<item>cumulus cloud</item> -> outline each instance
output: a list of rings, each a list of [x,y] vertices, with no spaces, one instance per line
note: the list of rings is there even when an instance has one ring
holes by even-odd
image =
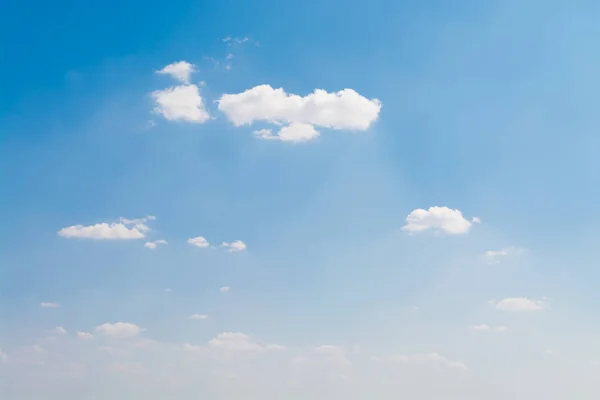
[[[208,241],[204,237],[200,236],[197,237],[188,239],[187,242],[188,243],[197,247],[202,248],[208,248],[210,245]]]
[[[146,224],[147,221],[156,219],[152,216],[144,218],[132,219],[120,218],[118,222],[107,223],[105,222],[88,226],[80,225],[76,225],[63,228],[58,231],[59,236],[67,238],[76,238],[100,240],[118,240],[139,239],[144,238],[146,233],[151,230]]]
[[[525,250],[517,247],[511,246],[498,250],[490,250],[486,251],[484,255],[486,260],[490,264],[497,264],[501,262],[501,260],[511,256],[521,255]]]
[[[93,334],[92,334],[88,332],[78,331],[76,334],[77,337],[84,340],[89,340],[94,338]]]
[[[506,327],[501,325],[497,326],[491,326],[487,324],[482,324],[478,325],[475,325],[469,328],[472,330],[477,331],[503,332],[507,332],[509,329]]]
[[[122,322],[115,323],[105,323],[96,327],[95,331],[103,335],[115,338],[129,338],[137,336],[142,330],[138,325],[130,323]]]
[[[165,245],[169,243],[165,240],[156,240],[154,241],[150,241],[145,243],[144,246],[147,248],[152,249],[156,249],[157,245]]]
[[[60,304],[53,302],[41,302],[40,305],[43,308],[59,308],[60,306]]]
[[[406,224],[402,229],[413,234],[429,230],[450,234],[465,234],[470,230],[472,223],[463,217],[462,212],[457,209],[451,209],[447,207],[432,206],[428,210],[422,209],[414,209],[406,218]]]
[[[189,316],[188,315],[188,319],[195,320],[203,320],[208,318],[208,316],[207,315],[199,314],[193,314]]]
[[[516,298],[506,298],[499,301],[492,301],[491,303],[497,310],[513,312],[533,312],[542,310],[548,307],[548,302],[546,299],[540,300],[534,300],[522,297],[518,297]]]
[[[240,240],[236,240],[230,243],[224,242],[223,242],[221,246],[228,249],[229,252],[238,252],[246,250],[247,248],[246,244]]]
[[[164,74],[169,75],[178,80],[184,83],[189,83],[191,74],[197,71],[195,66],[185,61],[178,61],[180,62],[175,62],[166,66],[157,72],[159,74]]]
[[[315,127],[320,127],[338,130],[363,131],[367,130],[378,117],[382,106],[379,100],[365,98],[352,89],[345,89],[338,92],[329,93],[324,90],[316,89],[313,93],[303,96],[287,93],[281,88],[275,89],[268,85],[258,85],[241,93],[233,94],[224,94],[218,101],[218,107],[235,126],[249,125],[259,121],[270,123],[282,127],[274,135],[268,128],[254,132],[257,138],[294,142],[305,141],[316,138],[319,134]]]
[[[228,286],[224,286],[219,289],[219,290],[224,293],[227,292],[228,292],[232,289]]]
[[[209,120],[210,116],[206,110],[203,99],[200,94],[198,86],[193,84],[189,84],[171,87],[161,90],[154,91],[151,95],[156,104],[154,110],[158,114],[162,115],[165,119],[175,121],[186,121],[196,123],[203,123]]]

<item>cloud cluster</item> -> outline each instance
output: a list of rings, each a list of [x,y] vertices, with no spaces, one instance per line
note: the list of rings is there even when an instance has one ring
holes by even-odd
[[[451,209],[447,207],[432,206],[428,210],[422,209],[414,209],[406,218],[406,225],[403,226],[403,230],[413,234],[428,230],[432,230],[438,233],[455,234],[464,234],[468,232],[474,223],[481,222],[476,216],[472,221],[466,220],[461,211],[457,209]]]
[[[224,94],[218,101],[218,107],[235,126],[250,125],[256,122],[264,122],[280,126],[279,131],[274,134],[269,130],[258,130],[256,134],[259,138],[294,142],[310,140],[316,138],[319,134],[315,127],[319,127],[339,130],[362,131],[367,130],[378,117],[382,106],[379,100],[365,98],[352,89],[347,89],[330,93],[320,89],[315,89],[313,93],[303,96],[287,93],[281,88],[274,89],[269,85],[259,85],[240,93],[234,94]]]

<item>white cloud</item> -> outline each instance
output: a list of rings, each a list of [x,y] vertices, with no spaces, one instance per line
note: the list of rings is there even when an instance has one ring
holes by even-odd
[[[58,326],[54,328],[52,332],[56,334],[64,335],[67,334],[67,330],[64,327]]]
[[[317,89],[312,93],[303,97],[295,94],[288,94],[281,88],[275,89],[268,85],[260,85],[237,94],[224,94],[218,101],[218,107],[235,126],[249,125],[261,120],[279,126],[284,125],[276,135],[265,129],[254,132],[258,138],[295,142],[315,139],[319,134],[315,127],[321,127],[338,130],[366,131],[378,117],[382,106],[380,101],[376,99],[367,99],[351,89],[346,89],[333,93],[329,93],[324,90]]]
[[[175,62],[166,66],[157,72],[159,74],[165,74],[170,75],[174,78],[184,83],[189,83],[191,74],[197,71],[194,65],[189,63],[185,61],[178,61],[180,62]]]
[[[171,288],[165,288],[165,292],[169,293],[173,291],[172,290]]]
[[[224,292],[228,292],[232,289],[228,286],[224,286],[219,289],[220,291],[226,293]]]
[[[486,260],[489,264],[496,264],[500,263],[502,259],[510,256],[514,256],[522,254],[524,250],[517,247],[512,246],[497,250],[489,250],[484,253]]]
[[[223,242],[221,246],[227,248],[229,252],[237,252],[246,250],[247,248],[246,244],[240,240],[236,240],[232,242],[231,243]]]
[[[288,125],[283,127],[275,134],[273,134],[271,129],[263,129],[254,131],[255,137],[266,140],[276,140],[288,142],[301,142],[313,140],[320,135],[313,125],[300,123],[291,123]]]
[[[188,239],[187,242],[188,243],[200,248],[208,248],[210,245],[208,241],[203,237],[202,236],[198,236],[198,237]]]
[[[131,323],[122,322],[118,322],[113,324],[107,323],[100,325],[95,328],[95,331],[106,336],[117,338],[129,338],[137,336],[143,330],[138,326]]]
[[[517,312],[532,312],[539,311],[545,308],[547,308],[548,304],[546,300],[533,300],[526,298],[520,297],[522,298],[506,298],[497,302],[492,301],[492,303],[496,309],[504,311]]]
[[[157,245],[165,245],[169,243],[165,240],[156,240],[154,241],[150,241],[145,243],[144,246],[147,248],[152,249],[156,249]]]
[[[473,224],[463,217],[462,212],[456,209],[451,209],[447,207],[432,206],[428,210],[422,209],[415,209],[407,216],[406,220],[407,224],[402,229],[411,233],[417,233],[431,229],[437,232],[441,232],[449,234],[463,234],[468,232]]]
[[[60,306],[60,304],[52,302],[41,302],[40,305],[43,308],[59,308]]]
[[[197,85],[189,84],[191,85],[181,85],[161,90],[153,91],[152,96],[156,103],[154,110],[157,113],[162,115],[165,119],[175,121],[180,120],[197,123],[203,123],[209,120],[210,116],[206,110]]]
[[[188,315],[188,319],[195,320],[203,320],[208,318],[208,316],[207,315],[197,314],[193,314],[189,316]]]
[[[5,362],[9,361],[9,357],[0,347],[0,362]]]
[[[135,227],[129,228],[121,223],[99,223],[91,226],[76,225],[63,228],[57,232],[59,235],[66,238],[80,238],[102,240],[114,240],[137,239],[143,238],[146,236]]]
[[[238,351],[242,352],[253,351],[259,351],[263,350],[263,346],[253,341],[248,335],[238,332],[237,333],[231,332],[224,332],[211,339],[208,343],[209,348],[231,351]]]
[[[92,334],[88,332],[78,331],[77,333],[76,331],[76,336],[81,339],[88,340],[92,339],[94,338],[93,334]]]
[[[481,325],[476,325],[471,327],[472,330],[477,331],[484,331],[503,332],[507,332],[509,329],[506,327],[501,325],[497,326],[490,326],[486,324],[479,324]]]
[[[67,238],[80,238],[100,240],[115,240],[140,239],[145,237],[145,233],[151,230],[145,223],[149,220],[155,220],[155,216],[147,216],[149,217],[134,219],[128,219],[121,217],[118,222],[106,223],[106,222],[88,226],[80,225],[76,225],[63,228],[58,231],[58,235]]]

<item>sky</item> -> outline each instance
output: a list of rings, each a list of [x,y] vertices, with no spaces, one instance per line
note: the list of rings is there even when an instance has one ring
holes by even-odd
[[[596,112],[600,90],[599,3],[589,0],[395,1],[172,1],[38,2],[2,4],[0,19],[0,398],[8,400],[188,399],[233,400],[377,399],[452,400],[597,399],[600,395],[600,333],[598,281],[600,175],[600,113]]]

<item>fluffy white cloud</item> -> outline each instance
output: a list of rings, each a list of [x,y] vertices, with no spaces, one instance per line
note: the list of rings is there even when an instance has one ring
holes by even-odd
[[[139,326],[131,323],[122,322],[118,322],[113,324],[109,323],[105,323],[96,327],[95,331],[106,336],[117,338],[129,338],[137,336],[142,330]]]
[[[195,66],[185,61],[178,61],[180,62],[175,62],[166,66],[157,72],[159,74],[165,74],[170,75],[174,78],[184,83],[189,83],[191,74],[197,71]]]
[[[486,324],[479,324],[481,325],[476,325],[469,328],[475,331],[484,331],[503,332],[507,332],[509,329],[506,327],[501,325],[499,326],[490,326]]]
[[[156,240],[154,241],[150,241],[145,243],[144,246],[147,248],[151,249],[155,249],[157,246],[158,245],[165,245],[169,243],[165,240]]]
[[[237,94],[224,94],[218,101],[218,107],[235,126],[240,126],[258,121],[263,121],[280,126],[284,125],[276,135],[268,130],[257,131],[256,135],[261,138],[295,142],[315,139],[319,134],[314,127],[321,127],[339,130],[366,131],[378,117],[382,106],[381,102],[376,99],[368,99],[351,89],[346,89],[333,93],[329,93],[324,90],[317,89],[312,93],[303,97],[295,94],[288,94],[281,88],[275,89],[268,85],[260,85]]]
[[[464,218],[462,212],[457,209],[451,209],[447,207],[432,206],[428,210],[422,209],[415,209],[406,217],[406,224],[402,229],[411,233],[416,233],[428,230],[432,230],[449,234],[463,234],[468,232],[472,226],[471,222]]]
[[[76,331],[76,336],[81,339],[88,340],[93,339],[94,335],[88,332],[78,331],[77,333]]]
[[[138,239],[145,237],[144,233],[140,232],[136,227],[129,228],[121,223],[99,223],[91,226],[76,225],[63,228],[57,232],[59,235],[66,238],[104,239],[109,240]]]
[[[223,242],[221,246],[227,248],[229,252],[237,252],[246,250],[247,248],[246,244],[240,240],[236,240],[232,242],[231,243]]]
[[[162,116],[166,119],[175,121],[179,120],[197,123],[203,123],[209,120],[210,116],[206,110],[197,85],[190,84],[172,87],[162,90],[153,91],[151,95],[156,104],[154,111]]]
[[[242,352],[251,351],[260,351],[265,348],[251,339],[248,335],[238,332],[237,333],[231,332],[224,332],[211,339],[208,343],[209,348],[231,351],[238,351]]]
[[[547,307],[549,303],[545,300],[533,300],[523,297],[518,298],[506,298],[497,302],[493,301],[491,302],[496,309],[504,311],[517,312],[532,312],[539,311]]]
[[[501,260],[507,257],[522,254],[524,250],[517,247],[511,246],[498,250],[489,250],[485,252],[485,256],[486,260],[489,264],[497,264],[501,262]]]
[[[100,223],[88,226],[80,225],[76,225],[63,228],[58,231],[58,235],[67,238],[79,238],[101,240],[115,240],[140,239],[145,237],[145,233],[151,230],[145,223],[149,220],[155,220],[154,216],[149,216],[145,218],[133,219],[120,218],[119,222],[105,223]]]
[[[188,315],[188,319],[195,320],[203,320],[208,318],[208,316],[207,315],[199,314],[193,314],[189,316]]]
[[[210,245],[208,241],[204,237],[200,236],[197,237],[188,239],[187,242],[188,243],[197,247],[202,248],[208,248]]]
[[[60,304],[52,302],[41,302],[40,305],[43,308],[59,308],[60,306]]]
[[[232,289],[228,286],[224,286],[219,289],[220,291],[226,293],[224,292],[228,292]]]

